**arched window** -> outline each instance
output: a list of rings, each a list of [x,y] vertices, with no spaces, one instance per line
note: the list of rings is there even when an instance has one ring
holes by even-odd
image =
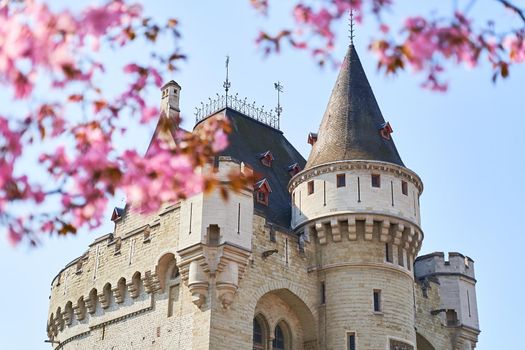
[[[266,322],[262,315],[257,315],[253,320],[253,343],[252,350],[266,350],[268,342],[268,327]]]
[[[291,349],[290,342],[291,344],[290,334],[289,330],[286,324],[282,321],[276,325],[274,333],[274,337],[272,345],[273,345],[273,350],[289,350]]]

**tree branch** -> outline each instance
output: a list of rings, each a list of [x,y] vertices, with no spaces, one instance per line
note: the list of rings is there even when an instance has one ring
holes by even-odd
[[[509,1],[507,0],[495,0],[498,2],[508,9],[509,9],[518,15],[522,20],[525,24],[525,14],[524,10],[515,5]]]

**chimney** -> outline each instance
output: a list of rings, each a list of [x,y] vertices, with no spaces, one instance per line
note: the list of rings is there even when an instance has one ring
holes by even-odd
[[[180,114],[179,103],[181,87],[178,83],[172,80],[167,83],[161,88],[162,93],[160,111],[161,117],[164,116],[168,118],[178,119]]]

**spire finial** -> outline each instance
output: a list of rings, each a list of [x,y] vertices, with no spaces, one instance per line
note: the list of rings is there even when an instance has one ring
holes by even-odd
[[[353,40],[355,35],[354,34],[354,19],[353,8],[351,8],[350,11],[350,21],[349,25],[350,29],[350,45],[352,45],[354,44],[354,40]]]
[[[231,82],[229,80],[229,63],[230,57],[228,54],[226,57],[225,68],[226,66],[226,79],[223,84],[223,86],[225,90],[225,94],[226,108],[228,105],[228,92],[231,86]]]
[[[282,112],[283,109],[281,105],[280,104],[280,93],[284,92],[283,91],[283,85],[282,85],[279,80],[277,83],[274,83],[274,87],[277,92],[277,107],[275,108],[276,114],[277,112],[278,130],[280,127],[280,116]]]

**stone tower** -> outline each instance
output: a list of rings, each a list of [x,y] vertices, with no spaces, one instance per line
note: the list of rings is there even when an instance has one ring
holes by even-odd
[[[420,228],[419,201],[423,186],[417,174],[406,168],[401,160],[391,137],[392,128],[383,118],[354,46],[350,45],[331,95],[318,134],[311,134],[309,140],[313,146],[304,170],[291,179],[289,187],[293,200],[292,227],[298,233],[304,232],[304,240],[314,240],[316,247],[316,269],[318,275],[324,307],[320,309],[320,326],[327,349],[384,349],[387,342],[389,349],[414,349],[416,345],[413,263],[424,237]]]
[[[98,349],[128,350],[133,349],[226,350],[235,349],[276,350],[472,350],[476,347],[479,331],[473,260],[459,253],[434,253],[416,258],[424,236],[420,228],[419,200],[423,187],[418,176],[404,166],[391,137],[392,128],[383,118],[355,49],[351,44],[341,68],[318,133],[310,133],[311,153],[307,162],[280,130],[279,117],[233,95],[228,98],[220,96],[197,109],[194,134],[216,118],[227,119],[231,128],[228,147],[214,156],[200,171],[214,173],[221,182],[229,181],[231,172],[240,172],[254,180],[225,199],[218,190],[197,194],[173,203],[163,203],[157,212],[145,213],[129,204],[113,211],[114,230],[94,240],[83,254],[66,265],[52,280],[47,326],[47,340],[55,350]],[[179,143],[177,124],[181,86],[171,80],[163,87],[159,119],[152,140]]]

